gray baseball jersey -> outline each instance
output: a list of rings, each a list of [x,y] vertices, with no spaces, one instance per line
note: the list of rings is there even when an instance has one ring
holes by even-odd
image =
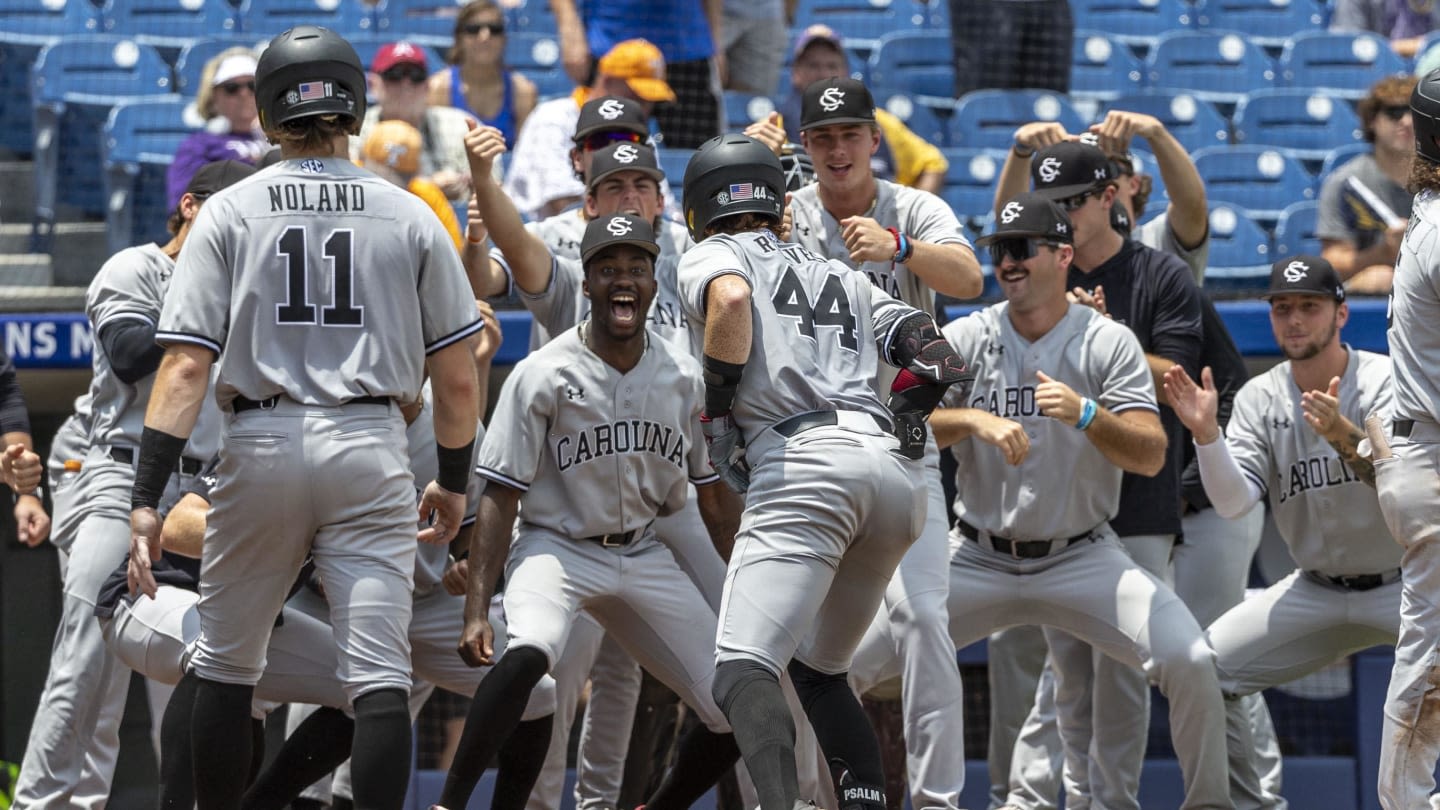
[[[155,243],[120,250],[101,267],[87,290],[86,311],[96,335],[109,326],[124,321],[137,321],[155,327],[176,265]],[[97,339],[92,355],[92,379],[90,387],[92,410],[90,433],[91,445],[102,449],[115,445],[138,447],[155,374],[151,374],[134,384],[125,383],[114,372],[104,348]],[[191,459],[209,459],[219,451],[220,411],[209,397],[201,407],[200,414],[185,452]]]
[[[698,362],[666,341],[652,340],[636,368],[623,375],[588,349],[580,335],[589,322],[566,332],[519,363],[505,381],[476,470],[482,476],[523,491],[519,514],[521,525],[534,524],[567,537],[587,537],[643,529],[658,515],[674,513],[685,504],[688,483],[707,484],[716,481],[703,441],[696,441],[703,389]],[[614,472],[596,475],[597,465]]]
[[[1389,327],[1387,333],[1394,384],[1394,418],[1440,423],[1440,378],[1433,373],[1440,364],[1440,289],[1440,268],[1434,259],[1440,240],[1440,191],[1426,190],[1416,195],[1412,214],[1395,266],[1392,292],[1389,301]]]
[[[216,194],[203,207],[182,252],[160,321],[159,342],[200,344],[219,354],[216,397],[222,406],[238,395],[260,400],[279,394],[309,405],[335,405],[370,395],[412,403],[419,395],[425,355],[462,340],[482,327],[459,256],[440,223],[418,198],[341,158],[310,158],[280,162]]]
[[[1304,422],[1300,391],[1291,374],[1291,364],[1288,360],[1247,381],[1236,396],[1230,422],[1225,431],[1227,446],[1242,471],[1268,497],[1274,521],[1299,568],[1335,575],[1366,574],[1398,568],[1403,549],[1390,541],[1374,488],[1357,477],[1327,442]],[[1339,397],[1344,417],[1361,426],[1370,413],[1388,414],[1392,404],[1389,361],[1385,356],[1352,349],[1341,381]]]
[[[1168,210],[1155,218],[1137,227],[1133,234],[1135,238],[1147,247],[1174,255],[1184,261],[1190,268],[1197,285],[1203,284],[1204,273],[1208,264],[1210,241],[1208,232],[1201,244],[1189,250],[1180,244],[1173,231],[1168,224]]]
[[[883,226],[897,228],[911,238],[931,243],[971,245],[951,208],[935,195],[888,181],[876,179],[877,195],[873,208],[868,215]],[[819,254],[850,264],[841,225],[820,203],[818,184],[810,184],[793,193],[790,203],[793,217],[792,240]],[[856,268],[864,272],[871,281],[891,296],[913,307],[935,315],[935,292],[903,264],[887,262],[861,262]]]
[[[877,346],[891,326],[916,312],[843,264],[826,259],[799,245],[783,243],[767,231],[712,236],[686,253],[678,267],[681,298],[696,346],[703,345],[705,292],[711,281],[727,273],[741,276],[753,292],[754,339],[744,375],[737,390],[733,412],[736,424],[745,436],[753,436],[773,424],[794,414],[819,410],[865,411],[889,419],[889,413],[871,388],[881,359]]]
[[[946,406],[978,408],[1023,425],[1033,446],[1049,448],[1045,454],[1032,454],[1019,466],[1006,465],[999,449],[979,441],[960,442],[952,449],[958,461],[956,517],[978,528],[1000,536],[1018,540],[1063,538],[1083,533],[1112,518],[1118,507],[1122,470],[1107,461],[1093,443],[1071,441],[1076,428],[1041,414],[1034,399],[1040,370],[1116,414],[1133,409],[1157,410],[1152,379],[1138,341],[1128,329],[1084,306],[1072,304],[1064,319],[1033,344],[1016,333],[1008,315],[1008,303],[1001,303],[948,323],[942,333],[972,366],[976,379],[968,399],[962,402],[958,393],[947,397]]]

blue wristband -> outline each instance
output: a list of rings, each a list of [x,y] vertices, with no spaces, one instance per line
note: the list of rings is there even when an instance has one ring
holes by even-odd
[[[1088,429],[1092,423],[1098,412],[1098,406],[1096,402],[1089,398],[1082,398],[1081,413],[1076,425],[1077,429],[1084,431]]]

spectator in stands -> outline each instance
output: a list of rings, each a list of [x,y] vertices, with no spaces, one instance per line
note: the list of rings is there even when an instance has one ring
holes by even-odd
[[[675,93],[660,106],[654,111],[666,146],[691,150],[722,131],[723,120],[719,89],[726,75],[721,0],[613,0],[579,3],[574,0],[549,0],[558,25],[564,68],[577,85],[591,82],[596,69],[604,69],[595,61],[594,54],[612,52],[627,40],[642,38],[659,47],[646,72],[668,76]]]
[[[956,75],[956,98],[980,89],[1049,89],[1063,94],[1069,91],[1072,62],[1074,23],[1068,0],[948,0],[949,4]]]
[[[375,125],[365,139],[362,151],[361,165],[398,186],[405,188],[423,200],[435,213],[450,235],[458,251],[462,249],[461,233],[455,213],[445,193],[434,183],[420,175],[420,160],[423,149],[421,133],[408,123],[398,120],[387,120]]]
[[[1346,288],[1353,294],[1389,294],[1394,265],[1412,208],[1412,197],[1406,187],[1414,152],[1414,129],[1408,100],[1417,81],[1415,77],[1388,77],[1377,82],[1357,105],[1366,140],[1374,145],[1372,153],[1359,155],[1332,172],[1321,187],[1316,233],[1321,241],[1322,255],[1346,281]]]
[[[37,494],[44,467],[40,456],[34,452],[27,407],[17,380],[15,365],[0,345],[0,484],[10,487],[15,496],[14,514],[18,540],[28,546],[37,546],[49,536],[50,521]]]
[[[1426,34],[1440,26],[1440,5],[1430,0],[1419,2],[1397,2],[1393,0],[1335,0],[1330,26],[1331,31],[1344,32],[1373,32],[1389,40],[1392,48],[1398,55],[1408,58],[1415,56]]]
[[[777,91],[789,26],[788,19],[792,17],[797,0],[723,0],[723,51],[727,71],[724,89],[767,96]]]
[[[508,143],[513,144],[526,119],[536,107],[538,95],[535,85],[527,78],[506,68],[504,60],[505,38],[505,19],[502,11],[493,0],[472,0],[461,8],[456,18],[453,44],[447,55],[448,68],[433,75],[429,81],[429,101],[434,106],[448,105],[469,113],[484,123],[502,131]]]
[[[403,121],[418,130],[422,141],[418,173],[440,187],[450,200],[459,200],[469,193],[470,177],[463,142],[471,115],[449,106],[430,104],[427,85],[429,67],[424,48],[402,41],[383,45],[377,52],[370,66],[369,88],[377,103],[368,107],[358,138],[352,140],[352,149],[358,150],[378,123],[393,120]]]
[[[911,131],[898,118],[882,108],[877,108],[875,117],[881,132],[881,145],[871,158],[872,171],[876,177],[937,194],[942,190],[948,163],[939,149]],[[793,50],[790,93],[777,104],[786,139],[793,143],[800,142],[801,99],[805,88],[815,81],[849,76],[848,60],[839,35],[827,25],[816,24],[809,27],[798,37]],[[745,133],[770,144],[771,138],[752,127]]]
[[[208,163],[230,159],[253,165],[270,146],[259,126],[255,97],[256,54],[248,48],[238,47],[225,50],[207,62],[202,72],[195,109],[207,120],[204,127],[186,138],[177,149],[174,160],[167,170],[167,196],[169,209],[175,208],[195,172]]]
[[[525,217],[541,220],[579,202],[585,192],[582,161],[586,153],[605,146],[605,141],[620,138],[644,141],[649,135],[648,119],[654,103],[675,96],[666,80],[665,66],[656,47],[642,39],[621,43],[599,61],[594,81],[569,96],[541,103],[520,133],[511,155],[504,190]],[[607,97],[617,100],[617,108],[607,108],[603,116],[599,107]],[[585,117],[580,110],[594,101],[594,113]]]

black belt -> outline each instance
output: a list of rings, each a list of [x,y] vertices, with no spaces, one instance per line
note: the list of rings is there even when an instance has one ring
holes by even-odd
[[[1076,543],[1091,540],[1094,534],[1094,529],[1059,541],[1062,545],[1056,546],[1057,541],[1047,540],[1015,541],[991,534],[988,539],[995,551],[1020,559],[1035,559],[1042,558]],[[956,521],[960,531],[967,539],[979,543],[980,530],[964,521]]]
[[[1392,433],[1395,438],[1409,438],[1415,425],[1415,421],[1408,419],[1398,419],[1393,421]]]
[[[1305,572],[1310,576],[1323,582],[1329,583],[1353,591],[1368,591],[1398,581],[1401,577],[1401,571],[1397,568],[1386,572],[1369,574],[1333,576],[1313,571]]]
[[[238,413],[255,409],[269,409],[274,408],[281,398],[280,394],[263,400],[254,400],[244,397],[237,396],[231,403],[232,413]],[[392,401],[390,397],[368,396],[354,398],[341,403],[341,406],[350,405],[386,405]]]
[[[111,447],[108,454],[111,460],[134,467],[135,462],[135,451],[129,448],[117,447]],[[197,475],[204,469],[205,462],[193,458],[181,457],[179,464],[181,474],[192,476]]]
[[[798,414],[776,423],[771,427],[775,432],[786,438],[790,438],[800,433],[817,427],[828,426],[834,426],[838,424],[838,417],[835,411],[813,411]],[[894,431],[893,427],[888,420],[873,414],[869,414],[882,431],[893,435]]]
[[[646,526],[626,532],[606,534],[581,538],[586,541],[597,543],[606,548],[619,548],[627,546],[642,536]]]

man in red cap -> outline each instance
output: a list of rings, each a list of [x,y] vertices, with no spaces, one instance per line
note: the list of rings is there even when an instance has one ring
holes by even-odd
[[[468,128],[466,113],[455,108],[429,105],[427,97],[428,60],[424,47],[410,42],[400,41],[382,45],[369,66],[368,77],[370,92],[378,102],[367,111],[359,137],[352,140],[352,157],[359,158],[359,148],[379,121],[401,120],[420,131],[422,141],[419,175],[440,187],[452,201],[462,199],[469,191],[469,171],[463,141]]]

